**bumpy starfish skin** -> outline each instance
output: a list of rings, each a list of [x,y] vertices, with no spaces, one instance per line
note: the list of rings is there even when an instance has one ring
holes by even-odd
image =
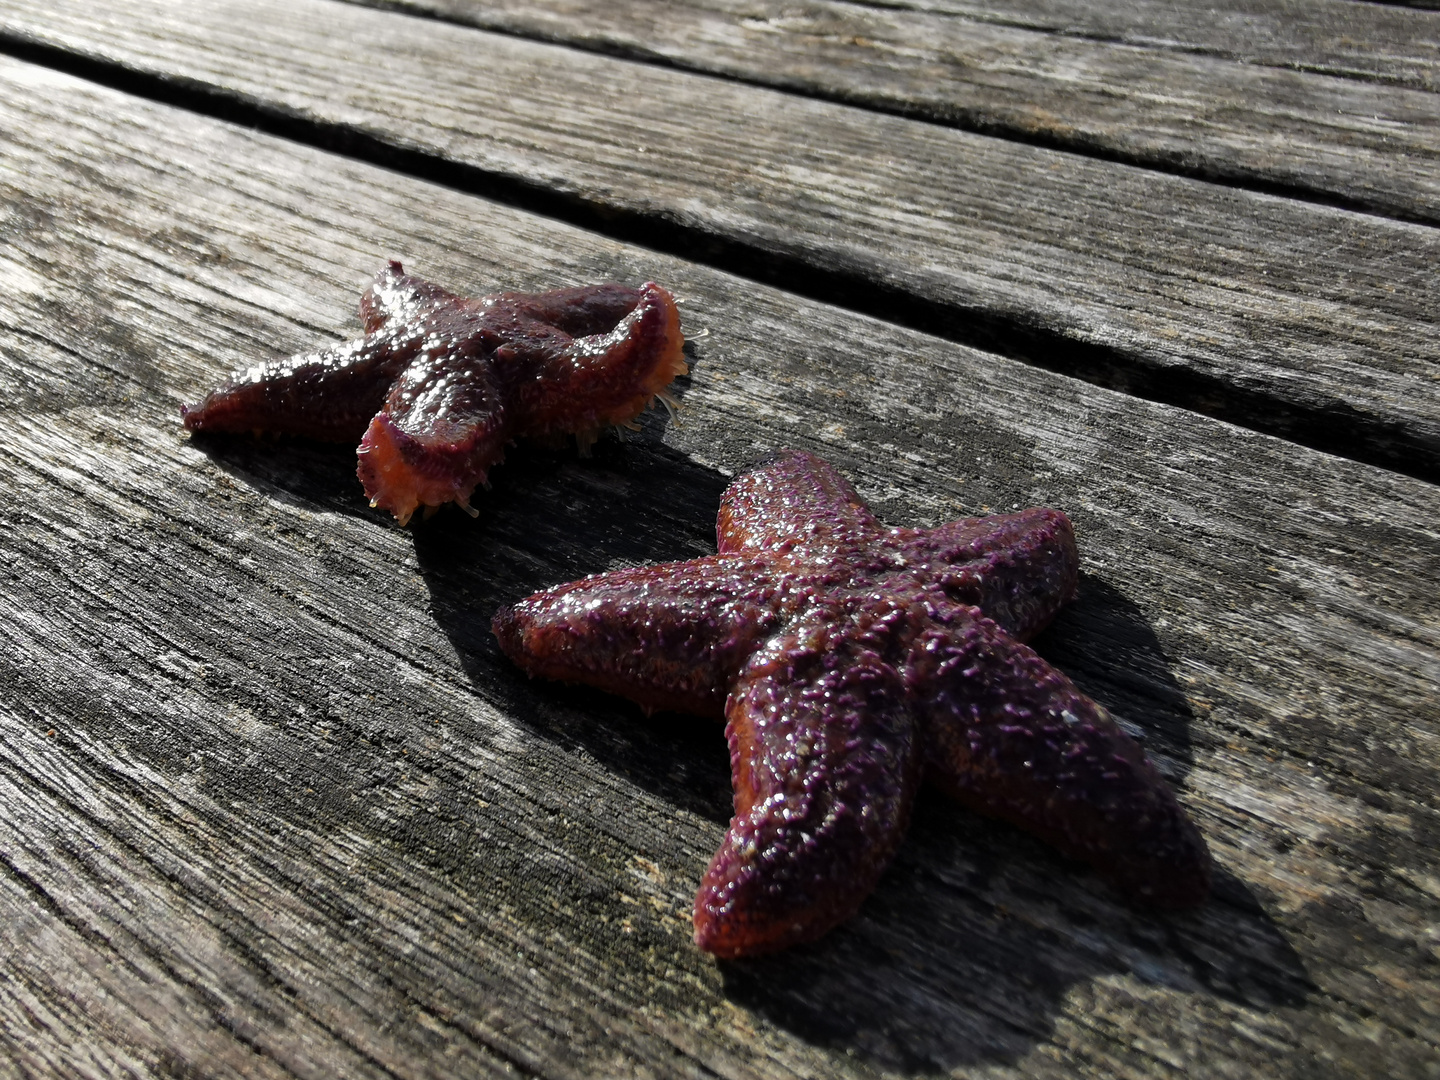
[[[533,294],[501,293],[470,300],[404,273],[400,263],[391,261],[364,294],[360,306],[365,338],[240,372],[198,404],[182,411],[189,430],[228,432],[269,431],[335,441],[360,440],[358,474],[373,505],[392,511],[403,526],[418,507],[432,508],[453,500],[469,511],[469,497],[515,438],[576,434],[583,450],[609,425],[627,424],[657,396],[668,403],[664,388],[687,369],[674,297],[653,282],[636,289],[610,284]]]
[[[1159,906],[1194,905],[1209,893],[1210,858],[1203,840],[1141,750],[1098,705],[1022,643],[1045,627],[1077,588],[1078,560],[1069,520],[1048,509],[959,521],[928,530],[884,527],[836,470],[812,455],[790,451],[761,464],[728,487],[718,517],[719,552],[711,557],[599,575],[534,595],[497,614],[492,627],[505,653],[530,674],[595,686],[630,697],[645,707],[725,716],[734,778],[735,817],[698,890],[695,908],[696,943],[721,957],[759,954],[818,937],[853,913],[875,885],[904,834],[917,785],[924,776],[971,808],[1033,831],[1069,856],[1089,861],[1134,900]]]

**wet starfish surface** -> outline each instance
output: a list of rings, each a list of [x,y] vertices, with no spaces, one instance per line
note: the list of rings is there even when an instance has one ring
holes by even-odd
[[[1049,509],[957,521],[931,529],[886,528],[833,467],[811,455],[789,450],[732,482],[721,502],[716,556],[603,574],[536,594],[497,614],[492,627],[505,653],[530,674],[594,686],[629,697],[646,708],[726,717],[736,812],[695,899],[695,936],[700,947],[724,958],[764,953],[818,937],[853,913],[878,881],[903,836],[918,784],[926,778],[968,807],[1014,823],[1097,868],[1134,902],[1167,908],[1199,903],[1209,891],[1210,859],[1206,845],[1140,747],[1099,706],[1023,643],[1044,628],[1077,590],[1078,559],[1069,519]]]
[[[629,424],[656,397],[671,405],[664,388],[686,369],[677,307],[671,293],[651,282],[636,289],[612,283],[533,294],[510,292],[470,299],[403,272],[402,264],[391,261],[362,296],[360,308],[365,338],[239,372],[197,405],[183,409],[184,426],[193,431],[286,433],[330,441],[360,440],[358,474],[372,505],[390,510],[403,526],[418,507],[434,508],[452,500],[473,514],[468,499],[511,442],[522,437],[548,439],[574,433],[583,451],[608,426]]]

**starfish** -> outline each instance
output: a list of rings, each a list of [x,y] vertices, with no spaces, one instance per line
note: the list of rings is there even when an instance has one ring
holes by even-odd
[[[362,339],[238,372],[196,406],[181,409],[185,427],[191,431],[284,433],[338,442],[359,439],[357,472],[372,505],[390,510],[403,526],[422,504],[428,512],[452,500],[474,516],[468,500],[511,441],[523,437],[551,439],[574,433],[583,453],[609,425],[628,425],[655,398],[673,407],[665,387],[686,369],[677,309],[672,294],[653,282],[635,289],[611,283],[535,294],[508,292],[470,299],[403,272],[400,262],[390,261],[363,295],[359,310],[366,334]]]
[[[1206,845],[1138,744],[1096,703],[1026,645],[1076,592],[1078,561],[1071,523],[1050,508],[955,521],[932,529],[886,528],[836,470],[814,455],[786,450],[736,479],[721,498],[717,555],[599,575],[541,592],[497,613],[492,627],[504,652],[529,674],[589,685],[629,697],[645,708],[725,717],[734,785],[734,818],[698,889],[694,914],[696,943],[719,957],[754,955],[815,939],[854,913],[875,885],[904,835],[918,785],[925,778],[973,810],[1012,822],[1098,869],[1135,902],[1167,908],[1199,903],[1209,891],[1210,858]]]

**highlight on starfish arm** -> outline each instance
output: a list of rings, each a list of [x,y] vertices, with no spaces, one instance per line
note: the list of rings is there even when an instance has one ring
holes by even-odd
[[[1134,903],[1162,908],[1195,905],[1208,895],[1211,863],[1207,845],[1139,746],[1094,702],[1026,645],[1076,593],[1079,557],[1066,515],[1042,508],[918,529],[884,527],[839,472],[814,455],[787,450],[734,480],[721,500],[715,556],[603,574],[540,592],[496,613],[492,627],[505,654],[531,675],[596,686],[643,705],[726,719],[736,812],[696,896],[694,920],[699,947],[722,957],[754,955],[815,939],[854,913],[879,879],[903,836],[919,782],[928,780],[968,807],[1026,828],[1071,857],[1089,862]]]
[[[198,404],[181,409],[188,431],[282,433],[332,441],[359,440],[357,473],[372,504],[391,511],[403,527],[421,506],[428,513],[449,501],[474,514],[469,498],[515,440],[574,435],[583,453],[607,427],[629,425],[654,400],[673,412],[676,402],[666,389],[675,377],[687,373],[678,308],[670,292],[650,281],[636,289],[613,283],[535,293],[506,292],[468,299],[404,272],[400,263],[391,261],[360,299],[365,338],[238,372]]]

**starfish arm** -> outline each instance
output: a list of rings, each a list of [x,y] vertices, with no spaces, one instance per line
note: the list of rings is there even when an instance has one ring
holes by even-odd
[[[766,643],[749,662],[726,704],[736,811],[724,840],[704,877],[695,902],[695,939],[700,948],[722,957],[762,954],[817,938],[852,915],[877,883],[904,834],[919,779],[920,745],[900,672],[888,661],[906,610],[892,605],[883,610],[814,611]]]
[[[952,603],[976,606],[1019,641],[1028,641],[1051,623],[1059,609],[1075,597],[1078,580],[1078,557],[1073,528],[1067,516],[1059,511],[1037,507],[1013,514],[959,520],[931,529],[893,529],[884,542],[919,577],[939,583]]]
[[[687,373],[678,309],[669,291],[650,281],[637,290],[613,284],[535,294],[500,294],[485,313],[486,322],[505,343],[493,355],[498,377],[505,386],[519,436],[540,437],[577,433],[583,445],[609,426],[628,423],[651,403],[677,376]]]
[[[563,288],[537,293],[510,292],[498,294],[494,302],[495,310],[506,308],[516,327],[526,322],[552,327],[572,338],[608,335],[628,316],[644,305],[673,298],[666,290],[649,282],[639,289],[612,282],[595,285]]]
[[[390,510],[403,526],[419,506],[435,507],[453,500],[466,509],[475,486],[485,481],[488,469],[502,457],[508,434],[504,404],[489,364],[476,354],[483,346],[478,342],[445,342],[431,346],[402,372],[392,386],[383,408],[373,419],[359,445],[357,473],[373,506]]]
[[[370,419],[383,404],[390,384],[414,355],[413,343],[383,334],[239,371],[197,404],[182,409],[183,425],[191,431],[232,433],[267,432],[296,435],[328,441],[351,441],[360,437]]]
[[[588,685],[630,698],[648,710],[672,710],[720,718],[728,687],[755,646],[778,625],[765,568],[744,557],[721,555],[687,561],[610,572],[537,593],[497,613],[491,626],[505,654],[530,675]]]
[[[783,450],[756,465],[736,479],[724,493],[716,524],[720,551],[762,552],[843,543],[880,530],[879,522],[847,480],[827,462],[803,451]]]
[[[945,626],[936,625],[921,634],[913,647],[909,680],[917,696],[926,730],[926,777],[971,809],[1018,825],[1046,840],[1067,856],[1091,863],[1132,899],[1162,908],[1197,904],[1208,894],[1211,862],[1205,842],[1139,746],[1117,726],[1104,708],[1081,693],[1066,677],[973,608],[955,608]]]
[[[466,303],[465,299],[434,283],[405,273],[400,262],[392,260],[379,273],[361,297],[359,313],[367,335],[376,333],[387,324],[416,324],[438,309]]]

